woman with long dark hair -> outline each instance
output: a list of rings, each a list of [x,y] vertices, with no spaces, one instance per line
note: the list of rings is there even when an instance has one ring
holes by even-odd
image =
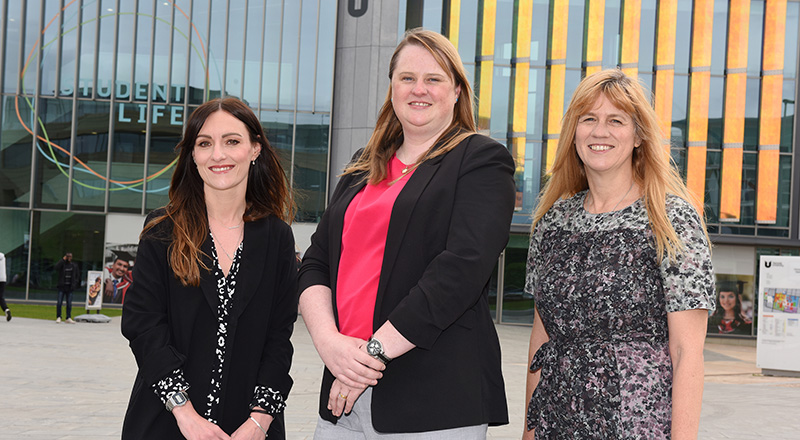
[[[733,334],[750,335],[752,330],[752,322],[745,317],[742,310],[742,306],[741,297],[737,289],[732,286],[722,286],[720,289],[716,299],[716,307],[713,313],[709,319],[708,328],[708,333],[713,334]]]
[[[123,428],[123,439],[181,438],[246,439],[285,438],[282,412],[292,383],[289,372],[293,349],[289,340],[296,317],[296,268],[293,236],[287,223],[292,217],[293,205],[286,176],[253,111],[237,98],[224,98],[207,102],[196,109],[187,121],[184,137],[177,146],[179,156],[172,179],[167,206],[150,213],[141,234],[135,269],[136,280],[123,305],[122,332],[128,340],[139,367]]]

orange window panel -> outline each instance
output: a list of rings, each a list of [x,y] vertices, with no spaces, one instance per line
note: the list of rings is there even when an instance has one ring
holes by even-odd
[[[687,186],[694,195],[697,202],[699,211],[703,212],[705,189],[707,136],[708,132],[709,91],[710,76],[711,48],[713,25],[713,0],[698,0],[694,2],[691,57],[691,69],[689,101],[687,144],[688,149],[687,162]]]
[[[545,167],[547,173],[551,172],[555,157],[562,118],[564,109],[566,49],[569,7],[569,0],[552,0],[550,8],[551,26],[549,39],[550,43],[546,81],[547,93],[545,107],[546,162]]]
[[[512,62],[512,94],[513,100],[511,111],[512,138],[510,139],[511,151],[516,163],[515,173],[521,178],[525,170],[526,140],[526,132],[528,105],[528,96],[530,69],[530,50],[533,10],[533,0],[519,0],[514,11],[514,58]],[[523,197],[522,191],[518,187],[515,207],[518,211],[522,209]]]
[[[719,218],[721,222],[738,222],[741,217],[742,165],[746,98],[748,42],[750,15],[750,0],[731,0],[729,7],[728,30],[727,71],[725,87],[724,125]]]
[[[605,0],[589,0],[589,9],[586,20],[586,26],[585,63],[586,75],[589,75],[602,69],[603,44],[604,28],[604,20]]]
[[[479,24],[481,35],[479,42],[480,46],[478,52],[477,67],[476,71],[478,107],[478,130],[488,130],[490,125],[493,77],[494,66],[493,61],[495,40],[494,40],[496,20],[496,0],[481,0],[479,8]]]
[[[767,0],[765,9],[764,40],[762,63],[761,102],[760,115],[756,223],[773,224],[777,221],[777,202],[780,140],[782,92],[785,36],[786,0]]]
[[[674,66],[676,42],[677,10],[677,0],[663,0],[658,3],[658,17],[656,41],[656,60],[654,84],[655,94],[655,111],[660,120],[662,132],[666,139],[670,137],[671,130],[674,81]],[[664,147],[669,154],[669,143]]]
[[[622,37],[620,59],[620,66],[624,73],[631,77],[636,78],[638,74],[639,53],[641,13],[641,1],[625,0],[623,7]]]

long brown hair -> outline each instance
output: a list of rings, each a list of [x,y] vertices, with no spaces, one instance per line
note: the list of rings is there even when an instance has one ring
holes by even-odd
[[[417,163],[442,155],[450,151],[464,139],[476,132],[473,108],[473,94],[458,52],[449,40],[442,35],[432,31],[416,28],[407,31],[393,53],[389,67],[389,78],[391,82],[401,50],[410,45],[422,47],[430,53],[454,83],[455,88],[460,86],[460,93],[454,109],[453,119],[450,125]],[[402,144],[403,138],[402,126],[392,106],[392,87],[391,83],[377,119],[375,128],[360,158],[346,168],[343,174],[366,172],[366,178],[370,184],[376,184],[387,177],[387,165],[392,156]]]
[[[164,214],[151,220],[143,229],[141,237],[158,224],[169,218],[173,224],[169,256],[170,265],[176,277],[185,285],[199,286],[200,268],[209,269],[202,260],[201,246],[208,236],[209,228],[204,193],[204,183],[191,156],[198,134],[209,116],[218,111],[223,111],[239,119],[247,128],[251,142],[261,144],[260,154],[249,168],[245,199],[246,205],[243,220],[247,222],[273,215],[289,223],[295,211],[289,184],[276,152],[269,143],[258,119],[252,110],[238,98],[226,97],[209,101],[196,108],[186,123],[184,136],[175,148],[179,156],[173,173],[169,193],[169,202],[164,209]]]
[[[684,244],[677,235],[667,215],[666,206],[666,194],[678,196],[693,205],[693,199],[673,164],[664,146],[666,142],[661,133],[657,117],[641,84],[626,75],[619,69],[609,69],[592,74],[583,79],[576,89],[564,116],[551,177],[541,192],[534,216],[532,229],[557,200],[570,197],[588,188],[584,165],[577,153],[575,142],[576,129],[579,117],[592,109],[601,95],[605,96],[612,104],[633,118],[636,136],[642,141],[639,147],[633,150],[632,166],[634,182],[642,188],[644,203],[655,239],[658,259],[663,259],[665,251],[670,260],[684,250]],[[703,213],[699,212],[701,223],[708,242]]]

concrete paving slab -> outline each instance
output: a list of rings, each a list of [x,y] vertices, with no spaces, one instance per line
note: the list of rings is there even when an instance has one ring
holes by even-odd
[[[132,383],[136,373],[135,361],[119,328],[121,318],[115,317],[107,324],[85,323],[69,324],[15,317],[11,322],[0,321],[0,413],[2,417],[0,440],[81,439],[85,440],[118,439]],[[755,364],[755,347],[724,345],[711,340],[706,345],[706,380],[699,438],[705,440],[742,439],[798,439],[800,433],[800,379],[763,376]],[[289,398],[286,415],[289,439],[312,439],[314,431],[322,365],[301,318],[293,336],[295,354],[292,370],[295,385]],[[501,440],[518,439],[522,430],[524,413],[524,386],[530,326],[498,325],[497,329],[503,350],[503,367],[508,397],[511,425],[489,428],[488,438]]]

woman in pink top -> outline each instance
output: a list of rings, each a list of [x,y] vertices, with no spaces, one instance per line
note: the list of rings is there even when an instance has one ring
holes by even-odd
[[[485,439],[488,425],[507,424],[507,409],[501,367],[500,347],[488,307],[488,281],[507,240],[515,199],[514,162],[504,145],[476,133],[473,111],[473,95],[457,51],[445,37],[432,31],[410,30],[395,50],[388,70],[391,84],[371,139],[346,168],[307,250],[300,272],[300,308],[315,345],[325,365],[315,439],[374,438],[389,434],[408,434],[412,438],[425,431],[430,438]]]

